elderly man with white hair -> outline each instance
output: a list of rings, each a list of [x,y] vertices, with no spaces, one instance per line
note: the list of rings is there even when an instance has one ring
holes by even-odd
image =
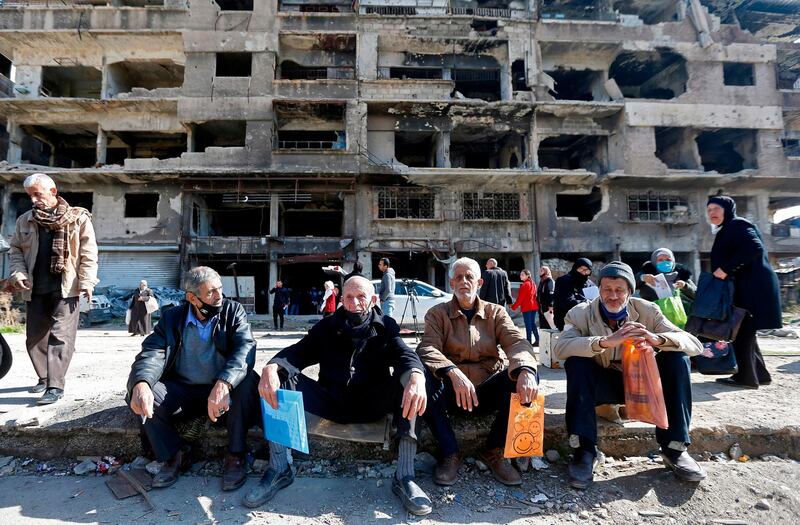
[[[496,479],[505,485],[518,485],[522,483],[520,475],[503,456],[510,405],[510,394],[517,392],[523,404],[534,400],[538,389],[538,378],[531,344],[514,324],[503,306],[480,299],[477,293],[483,282],[480,276],[480,267],[475,260],[465,257],[456,260],[450,267],[450,285],[454,295],[450,302],[438,304],[427,312],[425,319],[425,331],[417,350],[422,361],[433,375],[444,381],[445,397],[451,408],[465,415],[474,412],[496,414],[485,446],[480,453],[480,458],[488,465]],[[442,486],[455,484],[462,457],[454,436],[448,441],[446,432],[439,431],[440,458],[435,471],[434,481]],[[442,410],[432,420],[448,419],[444,402],[430,405],[431,412]],[[498,351],[498,344],[509,359],[507,367]]]
[[[74,350],[79,317],[79,296],[83,294],[89,302],[97,282],[98,251],[90,213],[84,208],[71,206],[59,195],[53,178],[41,173],[35,173],[26,178],[23,185],[32,202],[33,208],[19,217],[10,244],[10,277],[7,285],[20,292],[27,305],[26,318],[26,347],[38,378],[38,383],[30,389],[31,393],[44,393],[37,403],[41,405],[54,403],[64,396],[65,378]]]

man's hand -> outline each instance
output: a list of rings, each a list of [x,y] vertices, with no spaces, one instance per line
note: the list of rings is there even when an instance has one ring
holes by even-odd
[[[601,348],[610,348],[618,346],[626,340],[631,340],[637,349],[642,349],[647,343],[651,346],[657,346],[665,344],[665,339],[647,330],[643,324],[635,322],[627,322],[616,332],[610,336],[605,336],[599,340]]]
[[[473,407],[478,407],[478,402],[477,393],[473,384],[461,370],[456,367],[446,373],[450,379],[455,394],[457,406],[468,411],[472,411]]]
[[[728,274],[720,268],[718,268],[713,272],[713,276],[720,279],[724,280],[727,278]]]
[[[19,281],[18,280],[14,287],[18,290],[30,290],[31,288],[30,282],[28,279],[24,279]]]
[[[87,302],[91,303],[92,294],[92,290],[86,289],[82,289],[81,288],[80,293],[86,297]]]
[[[153,412],[154,398],[153,393],[148,383],[142,381],[135,385],[132,391],[130,405],[133,412],[140,416],[151,418],[153,417]]]
[[[404,390],[401,405],[403,417],[410,420],[415,416],[422,416],[426,409],[427,403],[427,397],[424,374],[414,372],[410,375],[409,380]]]
[[[207,406],[209,419],[214,423],[216,423],[218,418],[228,411],[230,404],[230,386],[225,382],[221,380],[217,380],[208,397],[208,404]]]
[[[643,274],[642,277],[642,281],[651,286],[655,286],[655,279],[654,275],[650,274]]]
[[[272,408],[277,410],[278,406],[277,391],[280,387],[280,379],[278,375],[278,365],[273,363],[272,364],[268,364],[263,368],[261,378],[258,387],[259,394]]]
[[[520,403],[524,405],[530,403],[535,400],[538,392],[538,387],[534,372],[524,369],[519,374],[517,378],[516,387],[517,394],[519,395]]]

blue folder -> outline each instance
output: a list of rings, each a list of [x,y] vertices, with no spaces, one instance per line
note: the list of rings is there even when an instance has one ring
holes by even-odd
[[[309,452],[304,406],[301,392],[279,389],[277,393],[278,409],[273,409],[264,399],[260,398],[261,403],[264,434],[265,439],[305,453]]]

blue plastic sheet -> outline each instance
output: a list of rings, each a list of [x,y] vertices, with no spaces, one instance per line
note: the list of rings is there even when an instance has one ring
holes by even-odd
[[[301,392],[279,389],[277,393],[278,403],[278,409],[273,409],[264,399],[260,398],[261,403],[264,434],[265,439],[305,453],[309,452],[304,406]]]

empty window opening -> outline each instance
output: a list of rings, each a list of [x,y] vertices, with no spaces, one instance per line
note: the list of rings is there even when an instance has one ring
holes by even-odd
[[[159,194],[155,193],[125,193],[125,205],[124,216],[127,218],[156,218],[159,199]]]
[[[634,15],[641,19],[645,24],[652,25],[665,22],[677,21],[677,13],[676,4],[672,2],[664,2],[657,0],[653,1],[627,0],[613,0],[613,9],[621,14],[630,15]]]
[[[455,83],[455,92],[460,93],[463,97],[494,101],[500,100],[501,94],[500,77],[500,73],[499,69],[453,69],[452,73],[452,77]]]
[[[100,99],[101,95],[102,74],[100,70],[94,67],[74,66],[43,66],[42,71],[42,78],[40,90],[41,95],[47,97],[77,98]]]
[[[606,146],[607,140],[606,136],[583,135],[558,135],[558,136],[546,138],[540,142],[538,152],[539,166],[543,168],[572,170],[581,169],[601,173],[606,172],[607,156]]]
[[[252,53],[226,52],[216,54],[216,71],[215,76],[220,77],[250,77],[252,70]]]
[[[75,206],[84,208],[91,212],[93,207],[93,192],[59,192],[59,196],[66,200],[69,205],[75,207]]]
[[[218,121],[211,121],[196,125],[195,131],[195,151],[201,152],[205,151],[208,147],[244,147],[246,144],[246,121],[232,120],[222,120]]]
[[[201,235],[229,237],[262,236],[269,235],[270,205],[270,195],[261,193],[240,193],[229,193],[205,194],[199,196],[200,201],[194,212],[195,231]]]
[[[561,68],[545,72],[555,81],[555,88],[549,92],[557,100],[575,100],[582,101],[609,100],[603,87],[604,79],[601,71],[585,70],[577,70]]]
[[[435,219],[435,194],[429,190],[421,188],[405,187],[380,187],[376,190],[378,194],[378,219]]]
[[[184,66],[170,61],[155,61],[153,62],[119,62],[109,65],[107,72],[107,86],[108,96],[112,98],[123,93],[129,93],[136,90],[151,90],[161,88],[179,88],[183,85],[184,73]]]
[[[0,74],[10,79],[11,73],[11,68],[12,64],[11,60],[4,55],[0,53]]]
[[[223,11],[252,11],[254,2],[251,0],[214,0],[219,7]]]
[[[755,130],[736,129],[722,129],[718,130],[707,130],[699,132],[696,140],[704,171],[715,171],[719,173],[735,173],[745,169],[753,169],[757,168],[756,134]]]
[[[689,210],[687,198],[678,195],[649,192],[641,194],[632,194],[627,197],[628,219],[632,221],[641,222],[679,222],[687,219]]]
[[[276,149],[344,150],[347,146],[344,104],[320,103],[275,102],[276,131],[274,137]]]
[[[776,67],[777,83],[778,89],[796,90],[800,90],[800,47],[795,46],[792,48],[778,48],[777,53]]]
[[[463,220],[520,220],[521,216],[520,205],[520,193],[495,193],[473,192],[466,192],[462,194],[462,216]]]
[[[335,195],[324,194],[320,195],[312,195],[312,202],[296,202],[280,201],[279,226],[280,234],[284,236],[304,237],[308,236],[323,237],[338,237],[342,235],[344,208],[343,202]]]
[[[151,158],[162,159],[177,158],[187,151],[187,134],[179,133],[141,132],[115,132],[107,132],[108,138],[106,164],[123,164],[125,158]]]
[[[786,138],[782,139],[782,143],[784,151],[785,157],[800,157],[800,139],[794,138]]]
[[[280,66],[277,73],[279,79],[298,80],[343,79],[355,79],[356,49],[356,36],[352,34],[341,34],[321,33],[319,34],[280,34],[279,39],[279,46]]]
[[[609,68],[609,77],[615,80],[623,94],[627,98],[671,99],[686,92],[686,84],[688,80],[688,74],[686,68],[686,61],[681,55],[665,49],[658,49],[654,51],[626,51],[619,53]]]
[[[603,21],[616,21],[616,15],[613,10],[611,2],[603,0],[542,0],[540,4],[541,18],[546,19],[594,20]]]
[[[496,36],[498,29],[498,20],[474,19],[470,25],[471,29],[472,29],[482,36]]]
[[[391,67],[389,70],[389,78],[396,79],[417,79],[422,80],[443,79],[443,70],[439,68],[407,67]]]
[[[800,197],[796,196],[787,196],[783,197],[774,197],[769,199],[768,208],[768,215],[771,226],[771,235],[777,237],[784,237],[797,236],[800,232],[800,214],[797,210],[800,205]]]
[[[279,0],[279,11],[288,12],[323,13],[353,12],[353,4],[352,0],[330,0],[324,1],[302,0]]]
[[[0,160],[4,160],[7,158],[9,142],[9,135],[6,128],[5,124],[0,123]]]
[[[80,168],[93,167],[96,163],[97,138],[96,125],[52,125],[48,126],[22,126],[23,131],[29,136],[30,140],[23,140],[23,160],[36,164],[67,168]]]
[[[569,218],[576,219],[580,222],[591,222],[602,209],[602,190],[598,187],[593,187],[590,193],[586,194],[562,193],[556,194],[556,216],[560,218]]]
[[[514,60],[511,68],[512,78],[513,91],[529,91],[531,90],[527,83],[527,74],[524,60]]]
[[[450,150],[450,156],[451,166],[455,168],[480,169],[508,169],[518,167],[520,159],[526,158],[526,135],[518,132],[498,133],[491,128],[484,128],[469,126],[460,126],[451,131]],[[516,157],[517,165],[512,166],[512,156]]]
[[[701,161],[697,149],[697,145],[694,139],[697,132],[690,128],[672,127],[655,127],[656,151],[656,156],[660,160],[670,169],[690,169],[692,170],[701,169]]]
[[[437,154],[435,135],[433,132],[395,132],[395,158],[400,162],[410,167],[436,167],[436,152]]]
[[[745,63],[727,63],[723,63],[723,72],[724,84],[728,86],[755,86],[755,78],[754,65]]]

